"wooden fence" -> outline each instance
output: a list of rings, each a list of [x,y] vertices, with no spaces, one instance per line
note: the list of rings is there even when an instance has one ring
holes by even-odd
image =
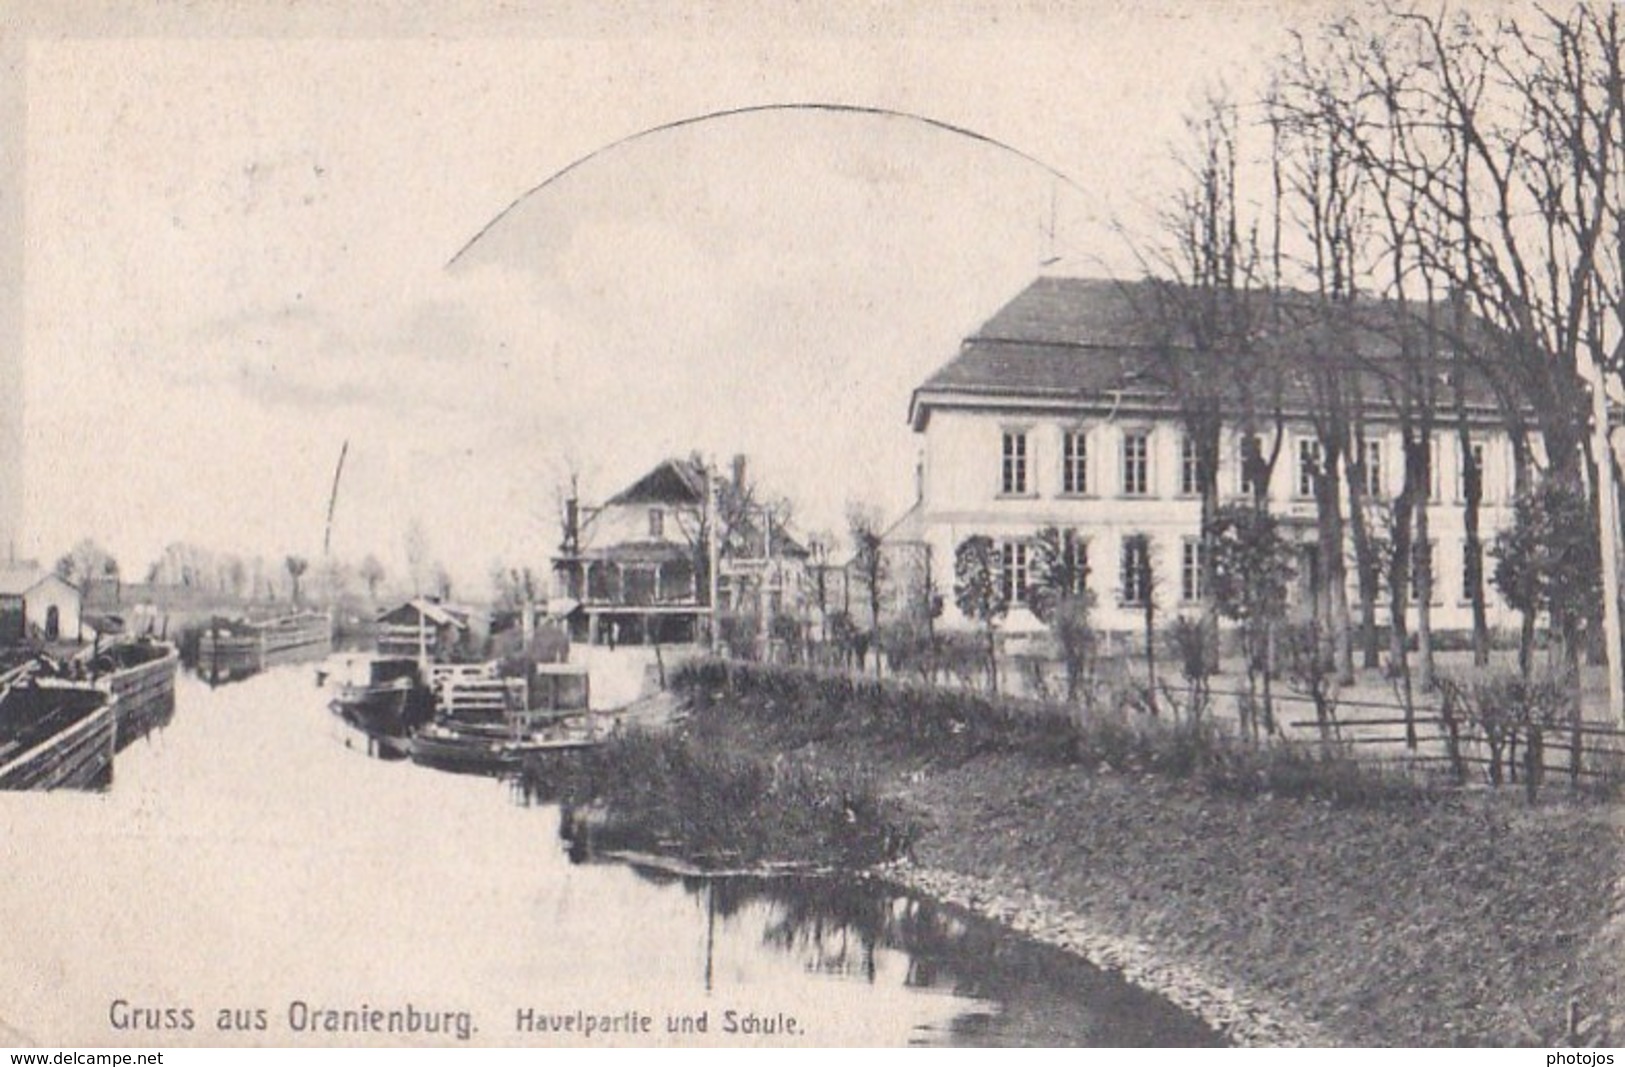
[[[1625,782],[1625,727],[1591,720],[1537,724],[1507,722],[1494,736],[1467,714],[1446,715],[1437,702],[1422,700],[1408,721],[1399,702],[1339,699],[1332,716],[1324,724],[1317,718],[1289,718],[1279,713],[1282,743],[1307,746],[1330,743],[1360,759],[1428,771],[1445,770],[1465,779],[1472,769],[1481,772],[1486,780],[1515,783],[1533,772],[1538,780],[1565,777],[1576,785],[1585,782]],[[1314,704],[1310,698],[1295,693],[1272,695],[1272,702],[1292,715]],[[1244,693],[1214,692],[1213,697],[1244,698]],[[1413,746],[1407,734],[1407,726],[1416,739]]]

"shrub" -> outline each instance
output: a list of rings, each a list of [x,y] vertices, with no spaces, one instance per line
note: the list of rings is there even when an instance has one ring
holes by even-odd
[[[562,775],[557,764],[527,766],[523,784],[532,795],[557,796],[570,811],[593,807],[603,813],[589,830],[597,848],[658,852],[676,847],[687,857],[703,864],[728,865],[811,858],[821,863],[866,866],[902,858],[917,839],[920,829],[896,801],[880,796],[868,779],[854,772],[821,770],[786,761],[768,762],[706,747],[677,734],[631,731],[583,755]]]
[[[804,624],[796,615],[781,611],[773,616],[770,623],[770,633],[773,640],[783,651],[788,662],[797,663],[802,661],[807,643]]]
[[[760,641],[762,622],[760,616],[752,612],[721,613],[718,618],[718,631],[721,644],[732,658],[754,661],[759,658]]]
[[[1342,746],[1289,744],[1283,741],[1255,745],[1229,736],[1210,721],[1169,722],[1135,714],[1121,706],[1086,715],[1066,706],[1009,698],[993,698],[980,691],[943,689],[807,669],[694,660],[675,672],[673,686],[688,695],[697,715],[723,713],[757,722],[783,750],[835,737],[906,743],[920,755],[961,760],[985,752],[1014,752],[1038,759],[1193,780],[1218,793],[1312,798],[1343,805],[1414,801],[1424,790],[1402,776],[1361,765]]]
[[[895,676],[916,675],[923,681],[928,683],[933,680],[936,672],[936,652],[932,634],[928,628],[909,619],[884,625],[879,635],[879,646],[889,671]]]
[[[1440,678],[1447,730],[1454,734],[1458,728],[1455,719],[1457,711],[1463,713],[1472,738],[1482,741],[1488,751],[1488,777],[1493,786],[1517,778],[1517,747],[1521,740],[1524,746],[1525,787],[1531,800],[1535,798],[1544,773],[1544,746],[1546,733],[1559,727],[1572,712],[1574,697],[1567,679],[1555,673],[1535,673],[1526,678],[1520,673],[1500,669],[1464,680],[1447,677]],[[1450,738],[1452,750],[1459,743]]]

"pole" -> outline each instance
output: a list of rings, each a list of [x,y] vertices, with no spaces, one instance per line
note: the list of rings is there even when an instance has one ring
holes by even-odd
[[[336,502],[343,469],[348,449],[348,442],[346,438],[341,447],[341,451],[335,468],[325,526],[323,551],[325,557],[330,554],[331,531],[336,508]]]
[[[1593,359],[1590,366],[1593,409],[1593,449],[1598,497],[1599,541],[1602,569],[1606,650],[1610,718],[1625,725],[1625,649],[1622,645],[1618,551],[1618,501],[1613,466],[1605,375],[1600,361]]]
[[[709,615],[708,636],[709,650],[712,655],[718,654],[720,646],[718,629],[719,625],[718,601],[719,591],[719,579],[718,512],[716,500],[715,462],[706,462],[705,467],[705,521],[708,582],[708,603]]]

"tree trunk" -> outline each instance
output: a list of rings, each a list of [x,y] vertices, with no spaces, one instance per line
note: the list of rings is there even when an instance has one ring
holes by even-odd
[[[1155,605],[1150,582],[1149,544],[1146,559],[1144,581],[1145,601],[1143,613],[1146,647],[1146,656],[1148,675],[1147,702],[1148,708],[1153,717],[1158,715],[1157,690],[1155,632]]]
[[[1410,570],[1412,559],[1412,520],[1415,514],[1412,477],[1408,470],[1405,486],[1394,506],[1393,531],[1390,548],[1389,573],[1390,617],[1390,673],[1403,687],[1406,745],[1413,750],[1417,747],[1410,677],[1409,642],[1406,607],[1410,594]],[[1407,440],[1406,449],[1409,454],[1410,444]]]
[[[1362,664],[1366,670],[1379,668],[1380,660],[1376,603],[1380,588],[1380,567],[1369,529],[1367,508],[1369,477],[1365,464],[1366,449],[1363,420],[1356,418],[1353,422],[1353,443],[1348,455],[1348,480],[1350,504],[1350,526],[1354,548],[1356,572],[1360,600]]]
[[[988,653],[988,669],[990,693],[997,695],[998,691],[998,672],[997,639],[995,632],[990,623],[987,629]]]
[[[1342,506],[1342,481],[1341,426],[1322,439],[1323,466],[1322,475],[1317,484],[1317,502],[1319,514],[1319,546],[1321,559],[1320,594],[1316,599],[1323,607],[1325,651],[1343,683],[1352,684],[1353,669],[1346,587],[1346,570],[1344,562],[1344,528]]]
[[[1472,638],[1475,667],[1485,667],[1489,664],[1490,646],[1485,597],[1483,566],[1483,547],[1480,526],[1480,511],[1483,495],[1483,472],[1474,454],[1465,403],[1465,368],[1462,360],[1457,358],[1454,375],[1454,401],[1463,504],[1465,592],[1471,603],[1473,633]]]
[[[1521,612],[1519,659],[1520,676],[1526,683],[1531,679],[1533,665],[1532,661],[1536,622],[1534,611]]]
[[[1434,568],[1432,546],[1429,537],[1429,523],[1427,495],[1422,494],[1417,508],[1415,545],[1418,553],[1417,591],[1418,681],[1424,693],[1433,689],[1434,669],[1431,624],[1431,605],[1433,597]]]

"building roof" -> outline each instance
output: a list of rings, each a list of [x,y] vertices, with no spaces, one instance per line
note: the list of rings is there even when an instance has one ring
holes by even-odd
[[[631,485],[588,514],[583,523],[583,534],[592,529],[607,508],[615,506],[641,506],[658,505],[704,509],[707,475],[697,459],[673,458],[663,461]],[[579,557],[619,562],[652,562],[689,558],[692,549],[681,541],[650,539],[583,548]],[[743,517],[733,528],[730,541],[723,549],[725,557],[762,552],[761,524],[754,512]],[[780,524],[772,525],[772,555],[785,558],[806,559],[810,551]]]
[[[605,506],[641,504],[657,504],[703,506],[705,497],[705,474],[692,459],[666,459],[626,489],[609,499]]]
[[[17,596],[25,595],[43,582],[54,580],[71,589],[77,591],[77,587],[55,573],[37,566],[25,565],[0,565],[0,595]]]
[[[1311,294],[1251,292],[1226,305],[1197,305],[1201,292],[1171,283],[1045,276],[1035,280],[963,342],[958,353],[917,388],[911,400],[910,420],[916,430],[923,429],[931,407],[946,400],[1031,400],[1050,403],[1133,402],[1159,407],[1169,407],[1174,375],[1202,376],[1204,360],[1214,360],[1213,378],[1240,391],[1250,386],[1237,379],[1235,357],[1213,354],[1215,346],[1197,344],[1199,323],[1222,312],[1254,336],[1254,352],[1273,352],[1269,384],[1278,384],[1284,409],[1302,411],[1311,404],[1315,369],[1339,366],[1357,373],[1366,402],[1382,405],[1402,367],[1403,340],[1416,341],[1426,330],[1420,315],[1401,316],[1393,302],[1367,298],[1342,307],[1341,330],[1330,340],[1325,305]],[[1500,397],[1481,371],[1466,376],[1468,406],[1476,410],[1497,410]],[[1449,358],[1440,357],[1439,396],[1450,397]]]
[[[437,626],[467,629],[466,617],[442,604],[423,598],[416,598],[380,614],[378,618],[379,623],[398,625],[415,625],[420,617]]]

